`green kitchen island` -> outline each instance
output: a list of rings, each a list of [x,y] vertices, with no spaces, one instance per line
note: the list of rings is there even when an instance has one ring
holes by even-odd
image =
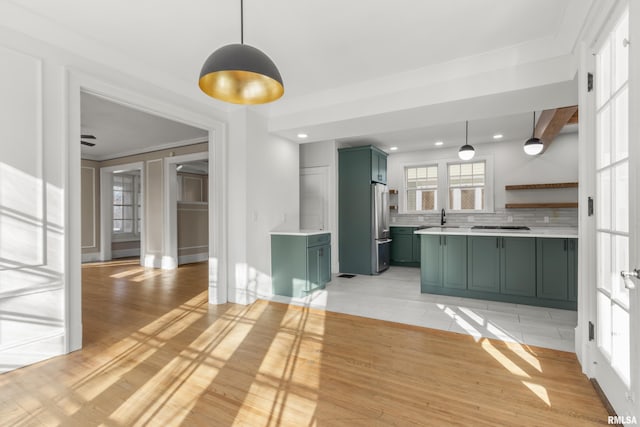
[[[431,227],[414,231],[420,238],[421,292],[547,307],[576,310],[577,304],[577,255],[578,247],[577,230],[570,228],[533,228],[529,230],[487,230],[468,227]]]

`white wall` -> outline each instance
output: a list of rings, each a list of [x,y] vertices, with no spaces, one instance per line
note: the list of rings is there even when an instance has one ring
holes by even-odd
[[[327,209],[328,213],[328,225],[327,229],[331,234],[332,268],[332,272],[338,272],[339,268],[338,259],[339,259],[338,248],[338,210],[337,201],[338,189],[337,168],[338,162],[337,143],[334,141],[327,141],[323,142],[308,143],[300,145],[300,170],[307,168],[326,167],[328,170],[329,184],[328,205]]]
[[[230,115],[229,128],[229,161],[237,166],[229,169],[229,200],[228,207],[229,229],[229,268],[230,280],[234,285],[229,290],[229,301],[244,304],[252,303],[259,294],[271,295],[271,273],[270,238],[269,231],[276,229],[297,229],[299,225],[299,157],[298,144],[267,134],[267,118],[247,109],[243,109]]]
[[[504,208],[505,203],[577,201],[577,189],[506,191],[504,185],[565,182],[578,182],[578,133],[558,135],[544,154],[537,156],[527,156],[522,149],[524,141],[510,141],[475,144],[476,157],[492,157],[494,168],[494,205],[496,209]],[[442,159],[456,160],[459,146],[454,148],[432,149],[404,153],[400,152],[390,154],[388,158],[388,188],[400,190],[403,188],[404,170],[405,165],[416,165]]]
[[[224,126],[214,116],[224,117],[206,97],[200,102],[189,99],[167,86],[155,86],[102,64],[97,64],[8,28],[8,15],[0,14],[1,93],[0,110],[8,124],[0,129],[0,245],[0,310],[16,313],[11,319],[0,317],[0,367],[7,370],[80,348],[82,343],[81,282],[81,201],[80,122],[80,90],[85,89],[140,107],[174,120],[206,129],[218,138],[210,147],[210,160],[215,176],[210,194],[218,207],[225,206],[223,198],[226,183],[225,136]],[[223,251],[226,235],[225,215],[218,211],[210,214],[212,240],[210,258],[209,290],[217,296],[209,301],[226,302],[226,255]],[[22,228],[14,225],[17,220]]]

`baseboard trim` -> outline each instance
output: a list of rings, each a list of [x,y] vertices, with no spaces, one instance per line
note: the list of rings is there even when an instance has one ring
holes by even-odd
[[[138,257],[140,256],[140,248],[132,248],[134,249],[129,249],[113,250],[112,253],[112,257],[113,259],[117,258]]]
[[[208,253],[200,253],[198,254],[187,255],[179,256],[178,259],[178,263],[179,265],[192,263],[202,262],[208,260],[209,256]]]
[[[613,407],[606,396],[604,392],[595,378],[591,378],[590,381],[593,387],[608,413],[608,415],[616,417],[617,415]]]
[[[92,253],[86,253],[81,255],[81,262],[83,263],[96,262],[101,261],[100,254],[99,252],[94,252]]]

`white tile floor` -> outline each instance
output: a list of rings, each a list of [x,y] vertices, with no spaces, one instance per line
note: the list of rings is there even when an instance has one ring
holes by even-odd
[[[419,268],[392,267],[381,275],[375,276],[358,275],[352,279],[334,277],[325,289],[303,298],[295,298],[262,295],[261,298],[275,301],[324,309],[331,311],[467,334],[476,338],[485,337],[567,351],[574,352],[574,330],[577,323],[577,315],[575,311],[536,307],[524,305],[420,293]]]

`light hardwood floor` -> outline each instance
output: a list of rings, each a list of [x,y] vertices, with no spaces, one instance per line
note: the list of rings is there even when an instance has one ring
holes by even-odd
[[[83,265],[83,307],[84,349],[72,354],[56,358],[0,376],[0,425],[129,426],[228,426],[297,426],[446,425],[505,426],[518,425],[581,426],[606,424],[607,413],[578,364],[574,354],[458,334],[265,301],[248,306],[232,305],[212,306],[207,303],[207,264],[182,265],[177,271],[143,269],[131,261]]]

